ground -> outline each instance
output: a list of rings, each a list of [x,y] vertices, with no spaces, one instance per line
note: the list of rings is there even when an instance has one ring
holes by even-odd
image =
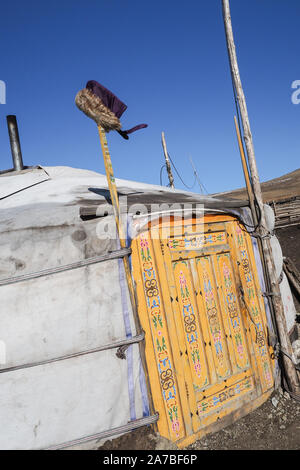
[[[270,399],[265,402],[262,406],[233,424],[216,433],[211,434],[197,441],[185,449],[190,450],[300,450],[300,403],[290,398],[286,392],[282,392],[276,391]],[[108,440],[104,445],[100,447],[100,450],[174,450],[176,447],[164,439],[159,438],[149,427],[137,430],[113,440]]]
[[[263,201],[269,203],[273,201],[277,202],[288,198],[299,197],[300,179],[300,168],[294,171],[277,178],[261,183]],[[225,193],[218,193],[215,195],[219,196],[223,194],[224,196],[239,199],[248,199],[247,193],[245,188],[240,188],[232,191],[228,191]]]
[[[277,450],[293,450],[300,449],[300,403],[290,398],[287,393],[282,394],[275,392],[272,397],[259,408],[233,424],[216,433],[210,435],[194,443],[189,449],[208,450]]]

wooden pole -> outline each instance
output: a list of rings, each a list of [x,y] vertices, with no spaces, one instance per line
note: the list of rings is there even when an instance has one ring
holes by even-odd
[[[162,133],[162,144],[165,158],[166,162],[166,166],[169,180],[170,184],[170,187],[174,189],[174,180],[170,163],[166,145],[165,136],[163,131]]]
[[[244,138],[249,164],[253,189],[260,209],[262,214],[262,223],[265,225],[261,188],[257,169],[252,135],[250,125],[245,97],[242,86],[237,59],[232,27],[229,0],[222,0],[223,4],[223,14],[227,44],[232,75],[240,109],[243,128]]]
[[[257,225],[257,216],[255,206],[254,196],[253,193],[249,176],[247,163],[243,145],[237,120],[236,116],[234,116],[234,120],[235,124],[237,137],[240,153],[242,164],[247,191],[251,210],[253,218],[254,224]]]
[[[245,97],[242,86],[237,59],[232,27],[229,0],[222,0],[225,31],[231,71],[232,76],[240,110],[245,143],[248,159],[251,177],[253,191],[256,203],[259,209],[259,225],[258,229],[261,239],[267,274],[269,279],[267,283],[272,295],[271,299],[274,309],[281,348],[290,355],[292,356],[292,349],[288,334],[284,311],[279,284],[277,280],[269,234],[267,228],[261,189],[256,162],[252,136]],[[299,391],[299,380],[295,369],[291,361],[283,354],[283,362],[289,387],[293,393]]]
[[[104,161],[106,173],[113,209],[120,241],[121,248],[126,248],[126,238],[122,223],[118,197],[115,181],[111,160],[110,155],[108,148],[106,136],[104,129],[100,126],[98,126],[100,140]],[[133,283],[131,275],[129,261],[127,256],[123,257],[124,265],[131,303],[132,305],[133,313],[137,318],[137,309]]]
[[[103,155],[106,174],[112,204],[120,242],[121,248],[126,248],[126,237],[122,222],[118,196],[113,169],[105,132],[101,126],[98,126],[100,141]],[[123,259],[130,300],[132,308],[137,334],[141,334],[142,330],[139,318],[133,282],[131,275],[130,265],[128,256],[124,256]],[[145,374],[145,378],[147,383],[148,396],[150,405],[151,415],[154,411],[154,407],[150,393],[150,387],[148,371],[145,355],[145,346],[140,341],[139,348],[141,359]]]

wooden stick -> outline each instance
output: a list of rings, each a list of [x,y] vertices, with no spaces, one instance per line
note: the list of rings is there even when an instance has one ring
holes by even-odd
[[[99,135],[103,154],[106,174],[113,208],[119,237],[120,241],[121,248],[126,248],[126,239],[125,234],[121,220],[120,208],[113,170],[111,160],[110,154],[108,148],[106,136],[104,129],[100,126],[98,126]],[[130,270],[129,261],[127,256],[123,257],[126,277],[129,290],[130,298],[133,310],[135,315],[137,312],[136,303],[132,279]]]
[[[106,174],[108,184],[113,208],[118,232],[120,241],[121,248],[126,248],[126,241],[125,232],[122,223],[119,202],[113,169],[105,132],[101,126],[98,126],[100,141],[103,155]],[[141,326],[138,315],[137,305],[133,283],[128,256],[123,257],[125,271],[129,293],[137,334],[141,334],[143,332]],[[139,348],[142,365],[145,373],[145,377],[147,384],[148,398],[149,400],[151,415],[154,411],[154,407],[152,397],[150,393],[150,385],[145,353],[144,343],[139,343]]]
[[[254,223],[256,226],[258,222],[257,220],[257,216],[255,206],[254,197],[251,184],[250,181],[249,175],[248,168],[245,155],[241,137],[239,128],[236,116],[234,116],[234,120],[240,153],[242,164],[247,191],[251,210],[253,218]]]
[[[248,158],[254,196],[259,209],[260,220],[260,224],[258,229],[261,236],[261,243],[267,275],[266,280],[267,287],[273,294],[272,299],[272,303],[275,315],[275,319],[281,345],[284,350],[292,356],[292,349],[288,334],[286,322],[279,284],[277,279],[271,245],[268,237],[268,233],[260,184],[256,163],[255,155],[252,136],[244,92],[242,86],[237,59],[232,27],[229,0],[222,0],[225,31],[231,71],[232,76],[240,110],[243,128],[245,144]],[[290,389],[296,393],[299,389],[299,380],[295,369],[292,363],[287,357],[283,356],[283,361],[286,374]],[[263,237],[267,234],[267,238]]]
[[[162,144],[165,158],[166,162],[166,166],[169,180],[170,184],[170,187],[174,189],[174,180],[170,163],[166,145],[165,136],[163,131],[162,133]]]
[[[222,0],[223,4],[223,13],[227,45],[230,61],[231,71],[236,91],[241,114],[244,135],[244,139],[246,147],[254,192],[256,196],[257,202],[260,208],[261,212],[263,212],[263,206],[261,190],[259,178],[257,169],[252,136],[250,125],[245,97],[240,77],[232,28],[229,0]]]

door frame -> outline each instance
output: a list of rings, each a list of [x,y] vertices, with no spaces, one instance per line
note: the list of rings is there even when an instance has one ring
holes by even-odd
[[[216,416],[214,420],[209,420],[203,428],[196,430],[199,420],[198,416],[190,411],[197,408],[195,397],[190,391],[191,381],[187,354],[183,356],[178,343],[178,331],[174,315],[166,312],[173,312],[174,295],[171,291],[167,274],[164,253],[164,247],[159,237],[149,238],[149,230],[156,231],[170,222],[170,217],[166,220],[163,216],[155,221],[146,223],[132,242],[132,263],[138,301],[138,308],[141,324],[145,332],[145,351],[151,391],[155,410],[159,412],[160,416],[157,426],[160,434],[176,443],[180,447],[186,446],[208,433],[213,432],[233,422],[261,405],[272,393],[274,386],[261,391],[260,395],[254,397],[249,401],[249,395],[245,394],[247,399],[241,400],[241,405],[220,416]],[[241,226],[241,222],[237,218],[227,215],[210,215],[204,215],[204,223],[216,224],[222,222],[236,222]],[[259,306],[262,317],[264,337],[267,333],[266,328],[267,323],[263,299],[259,294]],[[256,267],[251,240],[248,232],[245,239],[250,238],[247,247],[251,260],[252,268]],[[174,226],[182,226],[182,217],[174,217],[172,221]],[[260,289],[257,272],[254,268],[254,281],[256,289]],[[156,335],[155,324],[160,321],[160,337]],[[147,288],[152,297],[148,298],[145,294]],[[272,361],[272,378],[274,378],[274,364]],[[271,350],[267,350],[270,362]],[[251,364],[254,374],[257,369]],[[160,338],[164,338],[164,343],[160,342]],[[232,244],[229,251],[232,253]],[[196,220],[192,218],[186,220]]]

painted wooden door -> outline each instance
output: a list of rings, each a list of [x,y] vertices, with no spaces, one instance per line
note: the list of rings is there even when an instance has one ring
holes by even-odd
[[[221,428],[260,405],[269,395],[273,388],[273,369],[272,352],[267,343],[267,330],[264,304],[260,287],[250,238],[244,227],[234,218],[227,216],[206,216],[202,225],[199,219],[161,221],[142,232],[133,242],[133,271],[137,289],[139,317],[146,334],[146,355],[151,391],[155,408],[159,413],[158,429],[161,435],[177,443],[180,447],[185,446],[204,434]]]

